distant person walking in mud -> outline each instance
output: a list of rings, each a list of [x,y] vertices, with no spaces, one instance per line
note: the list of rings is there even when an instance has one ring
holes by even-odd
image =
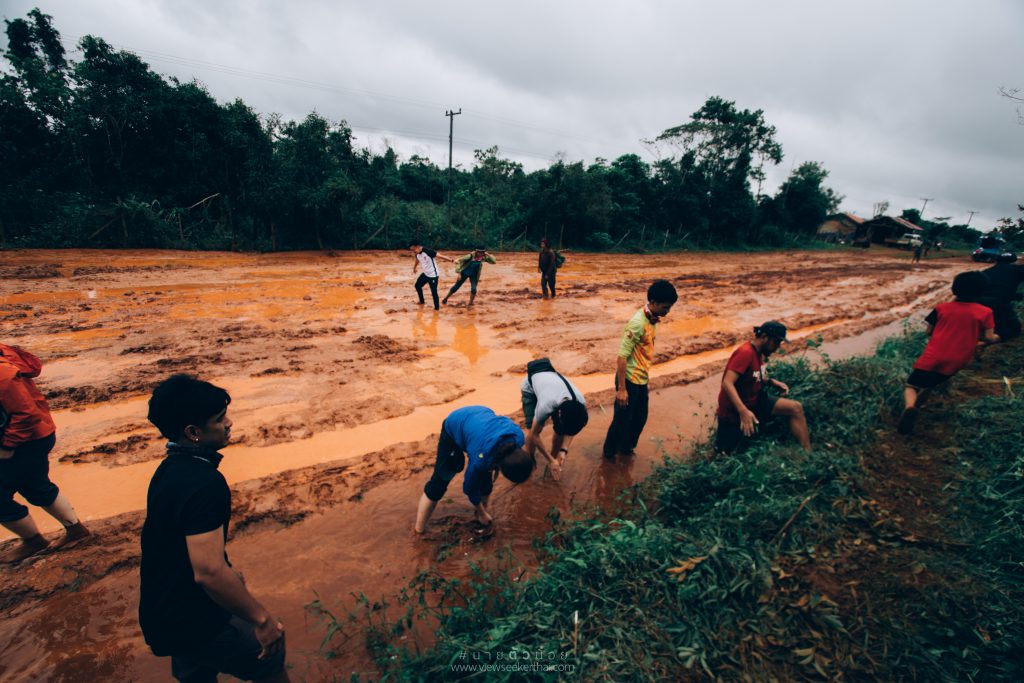
[[[621,340],[616,363],[615,382],[616,396],[613,419],[609,427],[603,447],[603,457],[611,459],[617,455],[628,456],[633,455],[648,417],[648,393],[649,373],[653,358],[657,323],[670,312],[678,297],[675,288],[667,280],[655,280],[648,289],[646,305],[637,311],[627,323]]]
[[[538,262],[538,270],[541,275],[541,285],[543,298],[548,298],[550,288],[550,297],[555,298],[555,289],[557,269],[558,265],[556,252],[551,247],[548,237],[541,238]]]
[[[487,505],[498,472],[517,485],[528,480],[535,466],[535,458],[523,449],[525,439],[521,428],[507,417],[497,415],[489,408],[482,406],[468,406],[453,411],[442,423],[433,473],[426,485],[418,505],[415,527],[416,533],[422,534],[438,503],[444,495],[450,482],[458,472],[465,470],[463,489],[474,508],[475,520],[482,525],[490,525],[493,520]]]
[[[485,250],[485,246],[477,246],[474,251],[456,260],[456,271],[460,276],[441,302],[447,305],[449,299],[462,285],[466,280],[470,280],[471,292],[468,305],[472,306],[476,296],[478,283],[484,262],[495,264],[497,260]]]
[[[0,523],[20,539],[13,548],[0,555],[0,563],[14,564],[50,548],[55,550],[68,547],[89,537],[90,533],[81,523],[67,498],[49,478],[49,454],[55,444],[56,428],[45,399],[32,380],[41,373],[42,364],[36,356],[19,348],[0,344]],[[26,507],[12,498],[17,491],[28,503],[41,508],[63,525],[65,534],[52,545],[40,532]]]
[[[232,511],[230,490],[218,468],[223,456],[218,451],[229,443],[232,422],[226,414],[231,398],[225,390],[188,375],[174,375],[156,387],[150,399],[148,418],[168,440],[166,456],[153,475],[147,495],[146,518],[142,529],[139,621],[146,642],[156,656],[171,656],[171,674],[180,681],[215,681],[219,671],[244,680],[286,682],[284,627],[249,591],[242,577],[227,560],[225,545]]]
[[[938,304],[925,318],[929,340],[923,352],[913,365],[904,390],[905,407],[897,424],[898,433],[908,435],[912,433],[921,407],[933,389],[944,384],[971,361],[979,343],[994,343],[998,341],[992,309],[977,302],[984,293],[988,281],[985,275],[977,270],[957,274],[951,286],[956,300]]]
[[[811,450],[808,426],[801,402],[784,398],[790,389],[784,382],[768,377],[765,366],[768,359],[786,340],[787,328],[777,321],[768,321],[754,328],[754,338],[743,344],[734,351],[726,365],[718,397],[717,426],[714,448],[718,453],[733,453],[743,437],[752,437],[758,425],[774,416],[788,417],[790,431],[804,450]],[[768,393],[769,386],[780,390],[780,396],[776,397]]]
[[[527,366],[527,377],[521,385],[521,395],[527,433],[525,447],[532,457],[538,450],[546,461],[553,478],[559,480],[573,439],[586,425],[589,419],[584,396],[572,383],[555,370],[548,358],[532,360]],[[541,435],[549,417],[554,427],[550,451],[543,445]]]
[[[1017,289],[1024,280],[1024,265],[1016,264],[1017,256],[1011,252],[1001,253],[997,259],[997,263],[982,272],[987,277],[987,284],[984,293],[979,300],[981,304],[991,308],[994,316],[995,332],[1003,342],[1018,338],[1022,333],[1021,323],[1017,315],[1014,303],[1022,298]]]
[[[439,298],[438,291],[439,271],[436,264],[436,258],[451,262],[455,260],[414,242],[409,247],[414,256],[413,274],[420,267],[421,273],[414,285],[418,296],[419,304],[425,304],[423,289],[424,285],[429,285],[435,311],[439,309]]]
[[[919,243],[914,247],[912,259],[912,263],[920,263],[924,247],[923,243]]]

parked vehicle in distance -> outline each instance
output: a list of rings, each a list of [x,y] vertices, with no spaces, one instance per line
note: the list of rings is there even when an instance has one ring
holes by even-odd
[[[920,236],[915,233],[909,232],[898,238],[892,237],[885,239],[884,243],[888,246],[896,248],[907,249],[915,248],[922,245],[923,241]]]
[[[976,262],[988,262],[995,263],[1000,255],[1008,250],[1006,242],[1002,237],[994,235],[985,235],[979,239],[979,241],[971,256],[972,260]]]

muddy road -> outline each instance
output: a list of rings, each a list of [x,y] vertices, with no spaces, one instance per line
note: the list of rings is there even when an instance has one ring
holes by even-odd
[[[58,444],[51,456],[51,475],[98,536],[92,544],[0,569],[0,680],[170,680],[169,663],[149,655],[136,623],[138,539],[148,480],[163,454],[163,443],[145,418],[148,391],[173,372],[193,372],[230,391],[233,441],[221,466],[235,493],[230,555],[256,595],[287,623],[293,680],[317,681],[358,671],[373,676],[360,642],[352,641],[330,662],[317,650],[324,631],[303,608],[317,596],[342,613],[350,592],[392,596],[418,569],[435,563],[440,543],[456,548],[439,566],[447,573],[462,573],[467,562],[508,546],[529,567],[531,540],[546,529],[549,509],[611,503],[620,490],[645,476],[662,456],[684,454],[694,438],[704,438],[723,362],[754,325],[772,317],[789,325],[797,354],[802,340],[824,338],[835,355],[862,352],[906,317],[948,297],[951,276],[972,266],[960,259],[938,259],[911,267],[907,253],[855,251],[745,254],[686,253],[654,256],[571,254],[559,274],[557,299],[541,299],[535,255],[499,253],[497,265],[485,265],[475,306],[467,309],[468,285],[438,312],[417,304],[408,252],[312,253],[257,255],[147,251],[0,251],[0,319],[4,342],[31,349],[46,362],[40,383],[58,424]],[[457,484],[438,509],[427,541],[411,535],[416,500],[432,465],[439,423],[455,407],[480,403],[517,419],[526,361],[546,355],[588,395],[592,422],[575,442],[561,483],[541,476],[514,490],[498,484],[493,505],[498,523],[493,534],[481,539],[465,524],[473,515]],[[649,424],[633,461],[607,463],[599,455],[610,416],[615,353],[624,322],[643,303],[646,286],[656,277],[673,281],[681,299],[659,328]],[[442,291],[454,281],[450,264],[440,262]],[[34,511],[45,533],[57,531],[54,521]]]

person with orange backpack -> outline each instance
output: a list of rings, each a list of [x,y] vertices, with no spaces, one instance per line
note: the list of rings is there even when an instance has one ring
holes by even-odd
[[[20,542],[0,555],[0,563],[13,564],[46,550],[52,545],[40,532],[27,508],[14,500],[14,493],[20,493],[28,503],[43,509],[62,524],[66,533],[51,547],[56,550],[90,537],[90,533],[79,520],[68,499],[49,478],[48,456],[55,444],[55,425],[45,399],[32,380],[40,374],[42,365],[36,356],[19,348],[0,344],[0,524],[20,538]]]

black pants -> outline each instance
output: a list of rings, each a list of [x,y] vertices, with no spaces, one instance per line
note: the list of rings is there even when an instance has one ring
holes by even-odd
[[[613,419],[609,427],[603,447],[603,456],[610,458],[620,453],[624,454],[629,453],[636,448],[648,417],[648,384],[641,385],[632,383],[626,380],[626,386],[628,397],[628,405],[624,407],[615,402]]]
[[[283,650],[276,655],[262,659],[258,658],[262,648],[254,633],[254,626],[238,617],[233,617],[220,632],[207,642],[186,653],[171,656],[172,676],[184,683],[217,683],[217,673],[222,672],[244,680],[261,680],[276,674],[284,668],[285,654]]]
[[[468,268],[461,273],[459,278],[449,291],[447,296],[449,297],[459,290],[463,283],[470,280],[471,292],[474,296],[477,292],[477,286],[480,275],[480,268],[470,271]]]
[[[1021,336],[1021,323],[1012,304],[992,305],[993,314],[994,312],[995,333],[999,335],[1002,341],[1007,341]]]
[[[464,452],[447,432],[442,424],[442,430],[439,439],[434,470],[430,479],[424,487],[424,492],[429,499],[436,502],[442,499],[451,481],[457,474],[465,469],[466,463],[466,457]],[[482,497],[488,497],[493,489],[493,482],[491,476],[482,478],[480,489]]]
[[[556,272],[552,272],[550,273],[542,273],[541,280],[542,291],[544,296],[549,296],[548,291],[550,287],[550,296],[554,298],[555,294]]]
[[[24,443],[16,447],[11,458],[0,460],[0,522],[15,522],[28,516],[28,509],[13,499],[14,492],[19,492],[32,506],[45,507],[53,504],[59,492],[58,487],[50,481],[48,474],[49,469],[48,456],[55,444],[55,433],[43,438]]]
[[[435,310],[439,310],[438,282],[439,277],[429,277],[421,273],[415,284],[415,288],[417,292],[420,305],[425,303],[423,288],[425,284],[429,285]]]

